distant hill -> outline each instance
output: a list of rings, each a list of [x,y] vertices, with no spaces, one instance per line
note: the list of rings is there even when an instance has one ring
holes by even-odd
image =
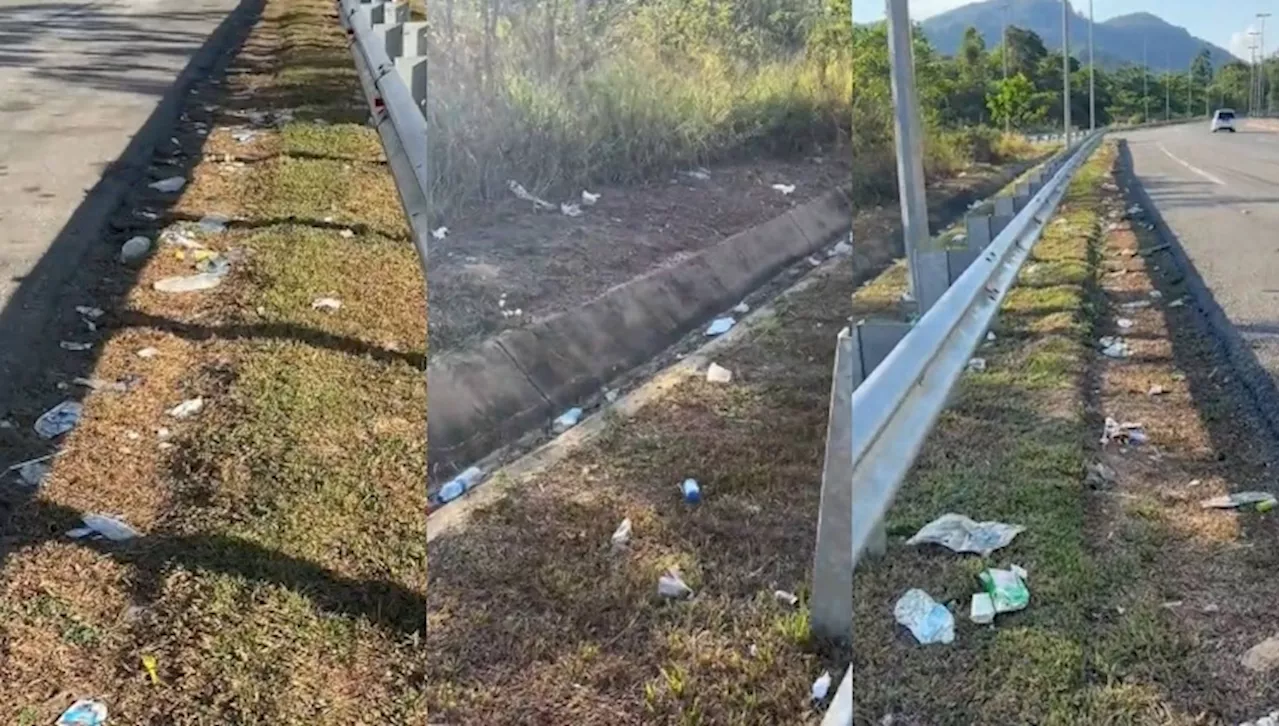
[[[1094,59],[1101,66],[1114,68],[1125,63],[1141,64],[1143,59],[1143,40],[1147,41],[1147,63],[1154,70],[1185,71],[1201,49],[1208,48],[1215,68],[1236,59],[1227,50],[1192,35],[1185,29],[1170,24],[1150,13],[1133,13],[1094,24]],[[965,30],[971,26],[976,27],[990,48],[999,44],[1005,17],[1006,0],[985,0],[960,7],[922,21],[920,25],[934,47],[944,54],[953,55],[959,48]],[[1008,24],[1035,31],[1051,51],[1060,51],[1062,46],[1061,17],[1062,7],[1059,0],[1008,0]],[[1073,8],[1069,20],[1069,32],[1072,55],[1083,61],[1087,58],[1088,16],[1075,13]]]

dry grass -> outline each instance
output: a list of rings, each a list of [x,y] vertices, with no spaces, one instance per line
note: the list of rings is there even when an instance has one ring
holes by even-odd
[[[106,316],[108,336],[93,375],[108,379],[135,372],[143,382],[129,394],[94,394],[39,497],[14,513],[12,546],[0,572],[0,721],[49,724],[74,696],[106,699],[115,723],[423,724],[422,638],[425,578],[421,481],[425,479],[424,295],[420,276],[372,130],[351,124],[356,94],[344,37],[322,1],[275,0],[236,61],[223,94],[208,90],[192,101],[195,119],[201,102],[217,104],[212,122],[241,125],[236,111],[295,109],[296,119],[240,145],[222,128],[213,132],[188,188],[168,214],[179,219],[217,211],[238,216],[230,231],[207,240],[211,246],[244,254],[227,283],[212,293],[172,298],[149,289],[155,278],[189,271],[191,262],[162,247],[146,264],[134,289]],[[145,534],[123,545],[85,546],[61,537],[84,510],[116,513]],[[182,423],[166,417],[163,410],[195,394],[206,397],[206,412]],[[338,296],[345,305],[334,314],[313,311],[311,301],[320,296]],[[139,661],[145,654],[158,659],[160,684],[150,684]],[[159,356],[146,362],[133,354],[144,345],[159,348]]]

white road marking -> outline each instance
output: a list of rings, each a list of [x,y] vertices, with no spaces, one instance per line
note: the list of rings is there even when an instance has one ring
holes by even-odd
[[[1167,156],[1196,174],[1218,185],[1225,185],[1224,181],[1198,168],[1179,158],[1173,154],[1165,147],[1163,143],[1159,143],[1160,150]]]

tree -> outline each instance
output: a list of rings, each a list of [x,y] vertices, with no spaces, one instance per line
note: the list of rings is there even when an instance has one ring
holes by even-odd
[[[1008,122],[1011,127],[1020,128],[1039,117],[1035,102],[1036,88],[1024,74],[1018,73],[994,84],[994,90],[987,97],[987,106],[995,122],[1002,123]]]

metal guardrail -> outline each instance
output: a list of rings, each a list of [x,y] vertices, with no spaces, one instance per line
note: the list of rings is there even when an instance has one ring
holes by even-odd
[[[814,633],[824,637],[851,636],[853,571],[864,552],[883,553],[885,545],[883,519],[971,357],[981,343],[1019,271],[1063,197],[1074,174],[1096,148],[1105,131],[1088,134],[1015,185],[1012,193],[981,205],[967,218],[964,248],[932,249],[926,254],[946,256],[949,286],[916,322],[866,323],[842,331],[838,338],[810,608]],[[846,726],[853,723],[852,698],[853,673],[850,665],[821,725]]]
[[[427,130],[425,111],[427,88],[427,22],[410,22],[408,6],[401,2],[348,0],[338,0],[339,19],[351,40],[351,51],[359,78],[395,182],[419,258],[425,284],[428,263],[429,217],[428,208],[429,188]]]

